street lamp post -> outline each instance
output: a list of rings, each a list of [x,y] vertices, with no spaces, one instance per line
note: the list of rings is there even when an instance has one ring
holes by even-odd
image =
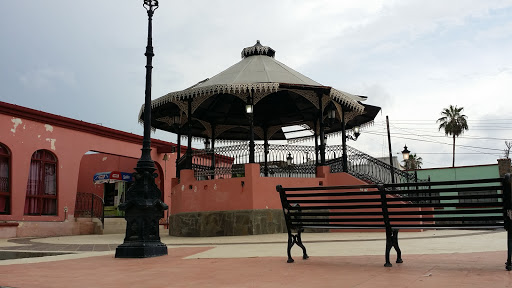
[[[292,157],[290,152],[289,152],[286,159],[287,161],[288,175],[288,177],[291,177],[291,173],[293,161],[293,157]]]
[[[406,144],[404,147],[404,150],[401,152],[403,156],[403,160],[407,161],[408,160],[410,155],[410,151],[408,150]]]
[[[155,183],[156,178],[154,161],[151,158],[151,141],[150,137],[151,127],[151,78],[153,50],[152,41],[152,17],[158,6],[158,0],[144,0],[143,7],[147,10],[148,18],[148,34],[147,45],[145,55],[147,59],[146,72],[144,116],[144,133],[142,149],[142,154],[136,165],[134,176],[135,182],[128,190],[126,196],[126,202],[119,205],[119,209],[125,212],[125,218],[127,223],[124,243],[117,247],[115,257],[118,258],[143,258],[167,255],[167,246],[160,241],[159,230],[159,219],[164,217],[164,211],[169,208],[161,199],[161,192]]]
[[[409,162],[411,150],[410,152],[405,144],[403,152],[401,151],[403,158],[406,170],[407,171],[411,169],[414,169],[414,181],[416,184],[416,189],[418,189],[418,185],[417,184],[418,180],[417,171],[417,167],[412,167],[412,165],[407,163],[408,160]],[[408,173],[407,175],[409,175]]]
[[[254,132],[254,103],[253,92],[251,91],[246,103],[246,112],[249,118],[250,123],[250,129],[249,134],[250,132],[249,153],[249,163],[255,163],[255,153]]]

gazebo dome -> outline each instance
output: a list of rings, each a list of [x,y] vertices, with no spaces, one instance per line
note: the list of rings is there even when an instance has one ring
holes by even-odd
[[[373,120],[379,108],[368,112],[369,105],[362,104],[366,97],[357,96],[321,84],[298,72],[275,59],[275,50],[267,46],[263,46],[258,39],[255,45],[243,49],[241,53],[242,60],[214,76],[183,90],[169,93],[152,101],[152,127],[183,135],[190,135],[194,137],[213,138],[221,140],[247,140],[250,124],[253,120],[255,140],[286,140],[287,138],[282,128],[292,125],[302,125],[306,128],[320,133],[319,121],[324,121],[327,110],[336,109],[337,120],[325,133],[339,132],[342,112],[344,110],[345,122],[348,127],[358,126]],[[249,99],[254,107],[254,113],[251,121],[244,112]],[[141,109],[139,120],[143,120],[143,109]]]
[[[262,46],[259,40],[254,46],[244,48],[241,53],[242,60],[225,70],[209,79],[192,87],[198,88],[216,85],[248,84],[261,83],[284,83],[302,85],[322,86],[323,85],[307,77],[278,61],[274,58],[275,54],[275,50],[267,46]]]
[[[245,58],[250,56],[259,55],[265,55],[273,58],[275,55],[275,50],[267,46],[265,46],[261,45],[260,41],[258,39],[256,44],[252,46],[244,48],[241,53],[242,58]]]

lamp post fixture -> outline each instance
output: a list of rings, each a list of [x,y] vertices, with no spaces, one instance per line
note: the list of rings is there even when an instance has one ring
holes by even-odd
[[[327,113],[327,123],[326,121],[324,129],[326,129],[330,128],[333,124],[335,119],[336,111],[334,108],[331,108]]]
[[[158,0],[144,0],[143,7],[147,10],[148,18],[148,34],[147,45],[145,55],[147,59],[146,70],[145,96],[144,117],[144,133],[142,149],[142,154],[133,173],[136,182],[128,189],[126,196],[126,202],[119,205],[119,209],[125,212],[125,218],[127,223],[124,243],[117,247],[115,257],[118,258],[143,258],[167,255],[167,246],[160,241],[159,232],[159,219],[164,217],[164,211],[169,208],[161,199],[161,192],[155,183],[156,178],[154,161],[151,158],[151,141],[150,137],[151,127],[151,78],[153,50],[152,41],[152,17],[158,6]]]
[[[353,136],[351,135],[347,135],[346,138],[351,140],[356,141],[360,135],[360,128],[359,126],[355,126],[352,128]]]
[[[246,107],[245,105],[247,115],[248,115],[250,123],[250,129],[249,134],[250,132],[249,151],[249,163],[255,163],[255,153],[254,132],[254,102],[253,93],[251,90],[249,97],[247,98]]]
[[[286,159],[287,161],[288,174],[288,177],[291,177],[291,173],[293,158],[291,155],[291,153],[289,152]]]
[[[411,151],[408,150],[406,145],[404,146],[404,150],[400,152],[402,153],[404,162],[407,163],[408,159],[409,161]],[[415,166],[414,169],[414,182],[418,182],[417,169]],[[406,170],[411,170],[411,165],[408,166],[410,167],[406,167],[405,166]],[[416,184],[416,189],[418,189],[418,187]],[[409,175],[408,173],[407,175]]]
[[[409,159],[410,151],[408,150],[406,144],[404,147],[404,150],[401,152],[403,156],[403,158],[406,162]]]

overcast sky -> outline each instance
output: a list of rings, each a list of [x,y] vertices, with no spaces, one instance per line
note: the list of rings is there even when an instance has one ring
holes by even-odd
[[[173,91],[185,89],[203,79],[211,77],[239,61],[241,50],[260,41],[276,50],[275,59],[318,82],[350,93],[369,96],[366,103],[382,107],[382,114],[377,117],[374,126],[365,130],[357,142],[349,141],[350,146],[377,157],[388,155],[385,120],[387,114],[390,119],[393,154],[397,155],[406,143],[410,150],[423,158],[423,167],[451,167],[451,139],[438,132],[436,121],[442,109],[451,105],[461,106],[468,117],[469,131],[457,139],[456,165],[494,164],[502,155],[506,140],[512,140],[512,57],[512,1],[457,0],[443,1],[359,1],[291,1],[176,1],[162,0],[154,18],[153,99]],[[141,135],[143,129],[137,122],[138,113],[144,99],[147,17],[141,0],[75,0],[11,1],[0,10],[0,100]],[[175,136],[165,132],[157,132],[154,137],[175,142]]]

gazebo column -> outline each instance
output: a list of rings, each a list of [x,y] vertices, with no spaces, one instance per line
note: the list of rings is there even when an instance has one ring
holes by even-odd
[[[176,178],[180,178],[180,173],[181,165],[180,167],[179,162],[181,155],[181,132],[182,131],[178,130],[177,139],[177,146],[176,153],[177,151],[176,163]]]
[[[188,135],[187,143],[186,160],[185,169],[192,169],[192,118],[192,100],[190,97],[188,100],[188,117],[187,121]]]
[[[315,121],[314,133],[315,143],[315,165],[318,166],[319,164],[319,153],[318,140],[317,125],[317,121]]]
[[[216,164],[215,153],[215,126],[216,125],[212,124],[212,135],[211,152],[211,169],[213,173],[212,178],[213,179],[215,179],[215,168]]]
[[[341,110],[341,116],[342,136],[342,171],[347,173],[348,171],[348,160],[347,153],[346,138],[347,140],[346,133],[345,113],[345,111],[342,105]]]
[[[254,133],[254,111],[251,112],[253,113],[249,113],[250,129],[250,134],[249,153],[249,163],[255,163],[255,152]],[[247,105],[248,104],[254,107],[254,105],[253,90],[251,90],[250,94]]]
[[[323,93],[317,92],[317,93],[319,100],[319,108],[318,119],[320,126],[320,164],[321,166],[325,166],[325,135],[323,119],[323,110],[322,99]]]
[[[268,135],[268,128],[265,127],[263,130],[264,134],[264,176],[267,177],[268,177],[268,171],[269,173],[268,164],[268,159],[269,147],[267,133]]]

